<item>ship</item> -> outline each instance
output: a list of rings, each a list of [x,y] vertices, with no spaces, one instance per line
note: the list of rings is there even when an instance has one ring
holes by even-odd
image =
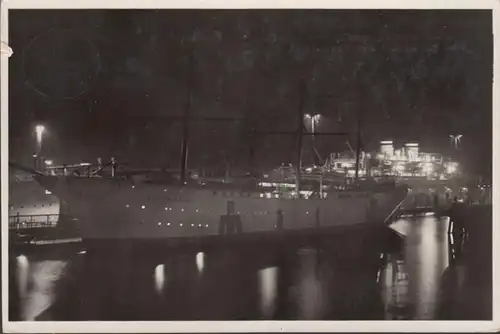
[[[34,174],[30,172],[11,168],[9,172],[9,229],[18,229],[32,225],[56,225],[58,221],[61,208],[61,204],[58,198],[48,190],[38,183],[34,178]]]
[[[407,186],[392,183],[363,187],[358,181],[354,187],[340,191],[335,188],[335,182],[319,181],[319,191],[312,191],[316,196],[304,195],[305,181],[302,165],[303,136],[331,135],[340,137],[346,133],[311,133],[305,129],[303,108],[306,84],[302,81],[296,131],[286,132],[259,132],[252,129],[252,135],[293,135],[296,139],[296,157],[293,187],[279,187],[280,191],[268,193],[254,170],[250,170],[247,177],[239,177],[229,181],[223,178],[208,179],[201,177],[193,178],[188,175],[187,162],[191,115],[189,93],[184,115],[179,118],[183,121],[183,132],[180,168],[173,172],[163,171],[160,177],[144,177],[135,173],[118,173],[116,159],[111,158],[109,163],[98,166],[97,170],[86,175],[48,175],[35,172],[35,179],[44,187],[56,195],[67,205],[70,216],[78,219],[83,240],[106,240],[107,245],[109,241],[138,240],[215,240],[216,244],[221,241],[246,236],[276,236],[291,233],[322,233],[327,230],[351,227],[371,233],[372,229],[383,227],[406,197]],[[357,157],[360,158],[360,126],[357,127]],[[111,173],[104,173],[106,167],[111,167]]]
[[[51,175],[37,174],[34,178],[68,205],[70,215],[79,220],[83,240],[103,241],[144,240],[178,240],[209,239],[217,241],[245,236],[276,236],[296,232],[321,233],[339,228],[343,229],[351,227],[361,230],[371,231],[385,226],[407,195],[407,186],[392,183],[358,182],[350,187],[339,187],[334,178],[316,179],[304,176],[299,162],[295,167],[294,180],[269,180],[261,175],[259,180],[250,173],[248,177],[222,178],[195,176],[185,170],[185,160],[179,171],[166,171],[117,173],[116,160],[112,159],[110,173],[102,166],[94,174],[82,175]]]
[[[182,184],[159,182],[150,182],[143,178],[137,180],[122,177],[49,176],[38,175],[36,179],[68,204],[71,216],[76,217],[81,223],[82,239],[157,239],[226,236],[254,233],[277,233],[289,230],[317,229],[369,224],[382,224],[391,215],[404,199],[406,195],[406,188],[390,185],[376,189],[344,191],[340,192],[327,190],[314,198],[296,195],[295,191],[270,194],[261,187],[251,188],[244,183],[206,182],[199,180]]]

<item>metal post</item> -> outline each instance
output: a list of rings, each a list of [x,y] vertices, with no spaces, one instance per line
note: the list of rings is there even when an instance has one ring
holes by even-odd
[[[111,159],[111,166],[112,178],[114,178],[116,173],[116,160],[113,156]]]
[[[355,180],[355,185],[359,184],[358,183],[359,177],[360,152],[361,154],[361,112],[358,112],[357,127],[357,146],[356,151]]]
[[[192,87],[192,68],[194,61],[194,50],[195,49],[191,48],[188,61],[187,91],[186,103],[184,115],[183,136],[181,151],[181,171],[180,180],[182,185],[184,185],[186,181],[186,175],[188,154],[189,136],[189,125],[191,109]]]
[[[321,170],[320,179],[320,199],[323,199],[323,169]]]
[[[304,114],[303,110],[305,95],[305,90],[306,88],[305,81],[302,81],[301,83],[299,95],[299,103],[297,125],[297,145],[296,168],[296,186],[297,198],[300,198],[300,188],[301,172],[302,152],[302,148],[304,129]]]

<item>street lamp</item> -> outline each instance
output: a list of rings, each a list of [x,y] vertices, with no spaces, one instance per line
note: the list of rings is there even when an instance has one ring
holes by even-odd
[[[314,136],[315,130],[315,126],[318,125],[320,120],[321,116],[320,114],[315,114],[313,115],[309,114],[305,114],[305,118],[309,120],[311,120],[312,133]]]
[[[456,135],[449,135],[450,141],[454,146],[456,150],[458,149],[461,139],[464,136],[460,134]]]
[[[37,141],[37,146],[38,154],[40,153],[42,146],[42,142],[43,134],[45,131],[45,127],[42,125],[36,125],[35,129]]]

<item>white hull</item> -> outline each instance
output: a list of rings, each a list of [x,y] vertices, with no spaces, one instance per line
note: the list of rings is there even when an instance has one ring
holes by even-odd
[[[330,194],[328,199],[263,199],[259,192],[234,191],[159,185],[146,183],[134,185],[124,180],[75,177],[43,177],[39,180],[69,205],[70,214],[81,222],[82,237],[92,239],[154,239],[203,237],[221,235],[220,227],[221,217],[228,213],[228,206],[234,205],[234,215],[229,219],[241,220],[240,232],[246,233],[275,231],[281,227],[282,230],[291,230],[324,227],[346,226],[367,223],[381,224],[397,207],[404,200],[405,192],[400,188],[392,189],[384,192],[369,194],[364,193]]]

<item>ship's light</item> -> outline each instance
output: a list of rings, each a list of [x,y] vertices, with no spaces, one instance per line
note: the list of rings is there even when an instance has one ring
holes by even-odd
[[[168,191],[166,190],[168,189],[164,189],[164,192]]]
[[[131,206],[128,204],[126,204],[126,208],[129,208]]]
[[[306,212],[307,216],[309,213],[310,212]]]
[[[167,226],[170,226],[171,225],[170,221],[168,224],[167,222]]]
[[[161,226],[163,224],[160,222],[158,222],[158,226]]]
[[[181,211],[184,212],[184,208],[182,208]]]
[[[194,227],[194,224],[191,224],[191,227]]]
[[[205,226],[208,227],[210,225],[206,224]]]
[[[165,211],[168,211],[170,209],[167,207],[165,207]]]
[[[262,193],[260,193],[260,198],[263,198],[264,196],[264,194]]]
[[[199,212],[199,209],[196,209],[196,212]]]
[[[142,204],[141,209],[145,209],[146,207],[147,206],[143,205]]]
[[[135,185],[132,185],[132,188],[135,188]]]
[[[45,190],[45,194],[50,195],[52,194],[49,190]]]
[[[182,227],[184,225],[181,223],[178,225]]]
[[[202,227],[201,223],[200,225],[199,223],[198,227]]]

